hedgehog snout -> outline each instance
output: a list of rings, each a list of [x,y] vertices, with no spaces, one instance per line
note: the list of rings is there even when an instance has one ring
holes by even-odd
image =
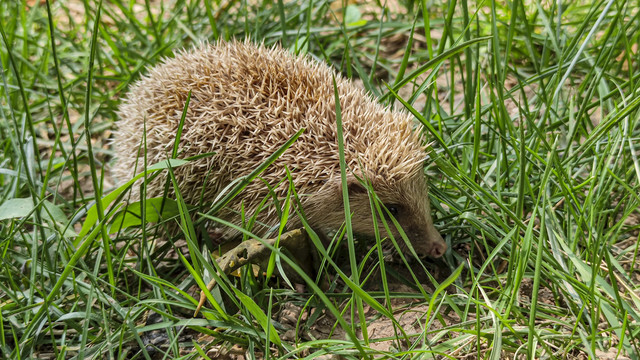
[[[447,249],[447,246],[443,239],[440,236],[440,241],[438,241],[434,242],[430,248],[428,255],[433,258],[438,258],[442,256],[443,256]]]
[[[434,258],[438,258],[444,255],[447,249],[447,245],[443,238],[432,224],[428,232],[428,237],[427,241],[428,245],[428,249],[429,249],[427,253],[430,257]]]
[[[408,234],[413,246],[417,253],[421,258],[424,257],[438,258],[444,255],[447,249],[446,243],[442,237],[432,224],[426,231],[423,229],[411,231]]]

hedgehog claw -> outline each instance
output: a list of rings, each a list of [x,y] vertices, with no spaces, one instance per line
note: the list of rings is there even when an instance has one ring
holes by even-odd
[[[196,317],[204,304],[206,301],[206,293],[203,289],[200,293],[200,296],[198,304],[193,316],[194,317]],[[209,283],[208,283],[206,287],[209,292],[214,288],[216,282],[214,277]]]

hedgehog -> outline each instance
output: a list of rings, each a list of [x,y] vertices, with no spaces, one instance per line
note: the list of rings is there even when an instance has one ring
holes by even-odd
[[[265,198],[284,200],[289,190],[288,172],[299,199],[299,205],[309,226],[324,239],[342,227],[345,219],[338,145],[335,88],[340,102],[347,183],[353,233],[362,237],[374,236],[376,225],[382,235],[388,236],[387,227],[396,239],[401,239],[400,232],[388,218],[390,213],[402,228],[413,248],[420,257],[441,257],[448,247],[432,222],[427,182],[423,169],[426,145],[424,134],[415,129],[413,117],[406,111],[393,111],[375,101],[373,97],[325,64],[304,56],[296,56],[278,46],[269,47],[245,41],[205,43],[165,59],[134,84],[121,104],[114,143],[116,161],[112,171],[117,179],[129,179],[143,168],[144,155],[150,165],[170,157],[189,93],[190,98],[179,143],[179,159],[207,154],[173,170],[180,192],[187,203],[197,204],[202,200],[213,202],[231,182],[250,173],[300,130],[305,129],[297,140],[273,163],[215,216],[241,226],[243,210],[247,219],[259,210],[253,233],[260,236],[281,223],[280,212],[276,205],[284,201],[274,201],[268,206],[260,206]],[[159,176],[147,185],[146,196],[161,196],[165,191],[165,177]],[[368,187],[372,189],[385,208],[374,224]],[[287,228],[303,227],[298,215],[288,218]],[[232,239],[240,234],[236,229],[224,230],[223,239]],[[404,241],[398,240],[402,252],[411,253]],[[132,199],[139,199],[138,186],[132,188]],[[143,147],[141,132],[146,127],[146,143]]]

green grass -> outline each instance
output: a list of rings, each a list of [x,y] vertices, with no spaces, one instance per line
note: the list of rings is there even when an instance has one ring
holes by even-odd
[[[640,297],[638,246],[640,225],[639,14],[636,1],[522,2],[451,3],[404,1],[385,11],[380,5],[353,5],[343,10],[326,2],[206,2],[183,0],[164,4],[154,1],[107,2],[81,1],[0,1],[0,325],[0,351],[4,358],[150,358],[154,356],[200,358],[212,347],[235,345],[259,357],[299,357],[329,353],[351,358],[387,357],[428,358],[471,356],[481,358],[599,358],[604,352],[614,357],[640,359]],[[145,69],[177,50],[205,40],[244,38],[274,44],[324,60],[347,77],[355,78],[384,103],[411,111],[431,140],[429,178],[436,225],[451,246],[443,263],[434,264],[444,275],[424,290],[417,279],[406,279],[413,292],[390,290],[385,275],[383,291],[362,290],[368,270],[351,279],[329,260],[325,268],[342,279],[325,293],[310,285],[307,293],[296,293],[281,282],[256,280],[245,270],[240,278],[222,276],[203,317],[191,319],[199,289],[215,272],[208,255],[153,241],[153,223],[110,234],[106,226],[123,203],[119,195],[94,203],[116,189],[109,175],[110,139],[120,98]],[[362,312],[371,308],[398,326],[401,313],[426,304],[428,308],[411,329],[396,326],[394,345],[406,352],[375,350],[380,337],[364,329],[374,319]],[[296,341],[288,338],[276,315],[288,301],[313,311],[299,321]],[[345,319],[335,323],[336,339],[302,337],[323,311]],[[170,345],[158,354],[145,350],[143,330],[166,329]],[[180,339],[191,331],[210,335],[195,346]],[[183,203],[174,204],[186,229],[193,225]],[[161,316],[157,325],[143,320],[151,311]],[[393,307],[401,299],[411,299],[413,304]],[[380,256],[375,248],[370,256],[374,265]],[[186,245],[194,250],[195,240],[189,236]],[[412,270],[424,278],[425,267]]]

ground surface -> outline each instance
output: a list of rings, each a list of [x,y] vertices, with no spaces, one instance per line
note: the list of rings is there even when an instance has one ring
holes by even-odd
[[[638,256],[640,221],[640,101],[638,9],[628,1],[555,3],[516,1],[507,4],[392,2],[384,11],[379,5],[354,1],[329,3],[241,2],[155,1],[103,2],[98,23],[98,3],[71,0],[46,2],[0,2],[2,84],[0,90],[0,246],[3,255],[0,272],[0,350],[4,358],[205,358],[228,359],[317,356],[323,358],[478,358],[638,359],[640,352],[640,263]],[[414,111],[417,126],[432,140],[427,169],[436,224],[451,248],[442,259],[423,264],[379,258],[369,243],[352,254],[334,256],[339,266],[325,268],[329,289],[290,286],[280,278],[249,277],[250,269],[221,280],[199,318],[192,317],[200,291],[213,274],[212,259],[187,236],[168,239],[156,236],[153,218],[142,228],[132,225],[117,233],[108,229],[124,199],[105,200],[102,213],[87,211],[95,198],[107,198],[122,182],[111,177],[112,139],[118,104],[133,81],[175,50],[203,41],[233,37],[275,43],[295,51],[297,41],[308,55],[324,61],[386,103]],[[360,285],[351,283],[351,256],[363,263]],[[387,267],[386,278],[377,270],[382,263]],[[186,214],[176,204],[174,215]]]

